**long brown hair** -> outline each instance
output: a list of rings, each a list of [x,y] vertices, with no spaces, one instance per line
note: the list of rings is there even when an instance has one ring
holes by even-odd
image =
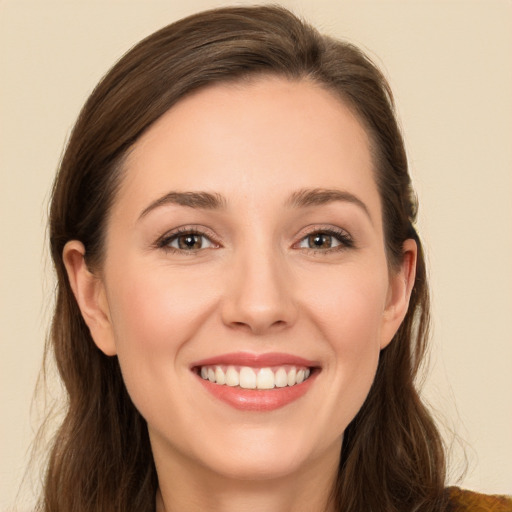
[[[376,178],[382,202],[386,247],[390,269],[401,259],[403,241],[414,237],[419,248],[417,271],[408,314],[391,343],[382,351],[374,384],[361,410],[345,431],[334,501],[339,511],[443,511],[444,457],[439,435],[413,384],[426,349],[429,320],[429,300],[425,265],[421,244],[414,228],[416,210],[402,137],[395,117],[392,95],[384,76],[358,48],[323,35],[280,6],[223,8],[196,14],[168,26],[146,38],[127,53],[100,82],[83,107],[68,144],[54,185],[50,216],[50,244],[58,281],[56,305],[48,347],[53,353],[68,395],[67,414],[53,442],[40,509],[47,512],[124,512],[131,510],[154,512],[157,480],[145,421],[133,405],[124,386],[117,358],[104,355],[94,344],[70,288],[62,258],[63,247],[69,240],[78,239],[85,245],[87,264],[93,269],[102,267],[105,227],[123,172],[123,161],[133,144],[156,120],[185,95],[213,83],[241,80],[258,75],[277,75],[293,80],[308,79],[337,94],[357,115],[370,136]]]

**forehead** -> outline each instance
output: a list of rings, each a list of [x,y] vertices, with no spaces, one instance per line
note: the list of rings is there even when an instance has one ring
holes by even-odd
[[[295,81],[267,77],[251,81],[210,86],[182,99],[165,114],[137,141],[125,162],[125,173],[117,201],[125,201],[129,195],[131,204],[139,201],[138,208],[165,191],[174,190],[180,191],[201,190],[217,192],[227,196],[250,201],[252,197],[268,199],[291,193],[296,189],[316,187],[352,189],[348,191],[367,196],[366,201],[379,201],[373,177],[373,166],[367,135],[362,125],[350,109],[332,93],[309,81]]]

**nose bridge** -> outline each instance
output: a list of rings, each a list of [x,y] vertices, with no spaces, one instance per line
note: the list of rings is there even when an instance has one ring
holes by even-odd
[[[224,299],[223,316],[224,322],[231,326],[244,327],[254,333],[261,334],[268,330],[289,325],[295,320],[295,309],[292,294],[292,284],[287,277],[289,274],[286,263],[286,256],[268,242],[255,246],[245,246],[235,253],[231,274],[227,281],[227,287]]]

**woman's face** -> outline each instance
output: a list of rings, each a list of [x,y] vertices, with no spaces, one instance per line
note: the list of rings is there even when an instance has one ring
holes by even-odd
[[[275,78],[264,78],[248,83],[212,86],[188,97],[172,108],[139,139],[126,161],[124,177],[108,222],[104,263],[99,280],[79,277],[87,271],[78,269],[75,290],[83,288],[81,306],[96,343],[106,354],[117,354],[129,394],[147,422],[157,467],[201,469],[239,478],[268,478],[292,474],[307,467],[336,466],[345,429],[362,405],[374,378],[380,350],[390,342],[406,311],[415,251],[407,244],[402,268],[395,273],[388,270],[383,235],[381,206],[365,131],[349,109],[330,93],[307,81],[293,82]]]

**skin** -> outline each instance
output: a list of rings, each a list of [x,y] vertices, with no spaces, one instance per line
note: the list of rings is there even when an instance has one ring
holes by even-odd
[[[406,313],[414,277],[416,246],[410,239],[405,242],[401,267],[391,271],[386,260],[380,203],[366,132],[351,111],[329,92],[312,83],[267,77],[246,83],[210,86],[178,102],[137,141],[127,160],[122,184],[109,218],[103,267],[92,272],[84,263],[84,248],[79,241],[70,241],[63,252],[70,281],[84,317],[99,348],[108,355],[118,355],[128,392],[147,422],[160,484],[157,511],[292,511],[332,510],[328,495],[335,480],[344,431],[365,400],[375,374],[380,350],[390,342]],[[316,361],[321,369],[307,393],[296,401],[274,411],[239,411],[206,392],[189,365],[202,359],[237,351],[253,353],[284,352]],[[155,202],[173,190],[222,194],[222,206],[213,209]],[[179,227],[205,233],[200,249],[189,251],[161,246],[159,239]],[[330,200],[308,205],[290,204],[290,197],[304,189],[320,189],[348,192],[352,200]],[[311,249],[309,235],[330,230],[350,236],[352,245],[327,234],[325,247]]]

